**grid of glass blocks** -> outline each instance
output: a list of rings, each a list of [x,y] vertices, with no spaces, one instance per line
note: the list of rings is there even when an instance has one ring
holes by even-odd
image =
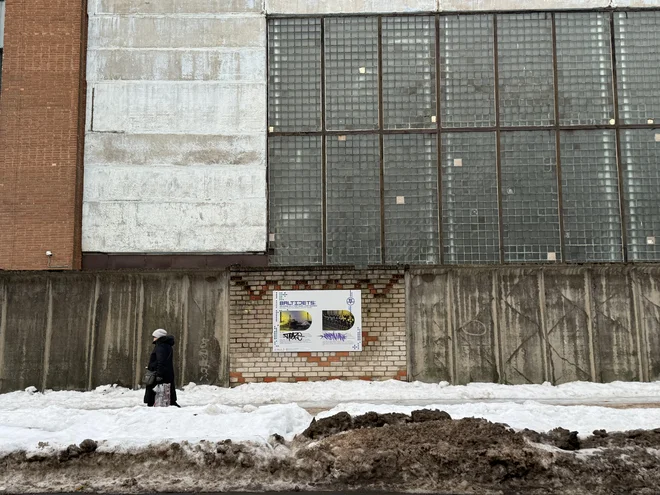
[[[435,21],[435,17],[387,17],[382,19],[382,81],[384,124],[384,129],[416,129],[436,127]]]
[[[597,125],[614,124],[614,111],[611,54],[610,17],[608,13],[591,12],[593,13],[555,13],[557,48],[558,100],[561,125]]]
[[[567,261],[572,262],[660,261],[660,165],[660,37],[660,10],[616,12],[576,12],[418,16],[375,16],[269,19],[269,203],[271,263],[278,265],[319,264],[437,263],[442,256],[450,264],[497,263],[503,250],[505,262]],[[556,69],[562,167],[560,208],[554,131],[521,129],[555,124],[554,64]],[[347,133],[340,135],[282,137],[276,133],[324,133],[321,104],[325,98],[326,130]],[[500,116],[495,116],[495,53],[497,61]],[[620,119],[615,122],[613,78],[616,74]],[[383,121],[382,154],[377,134],[350,132],[379,130],[379,114]],[[500,125],[499,152],[495,132],[478,129]],[[321,66],[325,65],[325,95],[321,95]],[[553,17],[556,30],[556,58],[553,62]],[[327,146],[324,178],[322,148],[324,138]],[[497,184],[498,152],[500,163],[500,189]],[[438,143],[442,145],[438,178]],[[560,239],[560,209],[564,239]],[[325,186],[325,220],[322,192]],[[617,145],[622,161],[617,165]]]
[[[622,123],[629,124],[660,123],[660,49],[659,44],[660,34],[660,11],[645,11],[643,12],[615,12],[615,46],[617,66],[619,100],[619,112]]]
[[[342,17],[325,19],[325,37],[326,125],[329,130],[365,130],[378,128],[378,19],[374,17]]]
[[[290,137],[270,137],[269,142],[269,246],[275,251],[269,260],[273,265],[313,265],[322,264],[322,136],[292,136]]]
[[[321,19],[297,19],[274,19],[269,22],[269,84],[268,119],[270,130],[279,132],[298,131],[317,131],[321,129]]]
[[[570,262],[608,262],[623,261],[617,166],[616,161],[616,139],[614,130],[581,130],[577,131],[561,131],[560,150],[562,177],[562,190],[564,233],[564,260]]]
[[[327,223],[326,254],[328,264],[348,264],[362,266],[381,263],[381,238],[380,163],[379,138],[375,135],[353,135],[337,136],[326,137],[327,157],[326,173],[327,179],[326,191],[327,201],[326,219]]]
[[[561,261],[558,208],[558,187],[556,175],[555,131],[514,131],[501,133],[501,171],[504,262]]]
[[[499,262],[500,258],[497,176],[496,134],[492,132],[464,133],[456,133],[442,134],[442,195],[444,262],[450,264],[474,264]]]
[[[500,125],[505,126],[541,126],[554,124],[554,84],[552,30],[551,14],[547,13],[531,13],[527,14],[510,14],[497,16],[500,111]]]
[[[398,134],[384,136],[384,199],[385,221],[385,263],[439,264],[438,180],[437,171],[437,136],[432,134]]]
[[[495,113],[495,93],[493,19],[492,15],[473,15],[469,16],[444,16],[440,18],[440,40],[441,104],[441,123],[444,128],[475,127],[494,126],[496,122]]]
[[[621,131],[621,157],[624,183],[623,192],[626,216],[628,257],[629,261],[660,261],[660,128],[656,129],[630,129]]]

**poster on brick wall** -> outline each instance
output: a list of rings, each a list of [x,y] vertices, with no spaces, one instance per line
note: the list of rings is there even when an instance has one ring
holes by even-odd
[[[273,291],[273,352],[289,352],[310,351],[314,352],[331,351],[362,351],[361,290],[311,290],[307,291]]]

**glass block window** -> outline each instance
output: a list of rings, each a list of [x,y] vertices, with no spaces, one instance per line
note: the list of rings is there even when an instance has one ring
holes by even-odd
[[[624,124],[660,123],[660,11],[646,11],[642,12],[615,12],[615,44],[617,67],[620,117]]]
[[[442,211],[444,262],[450,264],[470,264],[497,263],[500,259],[497,172],[496,134],[492,132],[480,132],[476,133],[450,133],[442,135]]]
[[[606,262],[623,261],[616,152],[615,130],[582,130],[561,132],[561,155],[565,261],[584,262],[591,261]]]
[[[268,120],[271,131],[317,131],[321,129],[321,19],[274,19],[268,23],[269,47],[269,83]]]
[[[611,56],[610,14],[594,12],[592,13],[555,13],[557,48],[557,65],[560,125],[602,125],[614,123],[614,111]]]
[[[326,244],[328,264],[354,264],[358,266],[381,263],[381,237],[380,164],[379,139],[374,135],[327,136],[327,239]]]
[[[494,63],[493,15],[471,15],[469,16],[448,16],[440,18],[440,52],[442,127],[449,128],[495,126],[495,86]]]
[[[624,183],[624,194],[626,217],[628,252],[628,259],[632,261],[660,261],[660,128],[656,129],[629,129],[621,132],[621,155]]]
[[[551,131],[515,131],[501,133],[501,171],[504,260],[508,262],[561,261],[558,208],[558,189],[556,167],[555,133]]]
[[[365,130],[378,128],[378,19],[373,17],[326,18],[325,25],[326,126],[330,130]]]
[[[268,19],[268,95],[269,207],[271,263],[276,265],[341,264],[362,266],[383,263],[424,264],[480,264],[487,263],[660,261],[656,240],[660,233],[660,34],[660,8],[633,11],[584,11],[408,15],[305,16]]]
[[[384,136],[384,192],[385,226],[385,263],[439,264],[438,182],[437,169],[437,139],[435,135],[427,134],[400,134]]]
[[[322,138],[318,136],[293,136],[289,137],[272,137],[269,141],[269,218],[270,246],[274,251],[269,263],[276,265],[314,265],[322,263],[322,207]]]
[[[546,13],[529,13],[531,14],[497,15],[500,111],[500,125],[505,126],[535,126],[552,125],[554,121],[554,83],[551,15]]]
[[[384,125],[385,129],[408,129],[435,128],[436,112],[435,33],[435,17],[387,17],[382,19],[382,70]]]

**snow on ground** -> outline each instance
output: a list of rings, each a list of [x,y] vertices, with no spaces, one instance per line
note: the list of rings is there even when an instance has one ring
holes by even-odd
[[[232,389],[188,384],[178,395],[182,408],[147,409],[142,403],[142,391],[104,385],[90,392],[38,392],[32,387],[24,391],[0,395],[0,454],[22,449],[32,452],[57,449],[90,438],[99,441],[101,451],[125,451],[164,441],[217,441],[229,438],[236,441],[250,440],[264,442],[275,432],[289,439],[306,428],[312,417],[303,407],[333,408],[317,416],[322,417],[342,411],[357,415],[368,411],[385,412],[409,412],[422,406],[446,410],[454,418],[481,417],[513,427],[547,431],[559,426],[587,435],[595,429],[614,431],[642,428],[660,428],[660,408],[628,409],[613,409],[591,405],[556,405],[660,402],[660,383],[616,382],[608,384],[577,382],[554,386],[548,384],[513,386],[479,383],[462,386],[450,386],[446,382],[437,384],[395,382],[333,381],[323,382],[249,384]]]

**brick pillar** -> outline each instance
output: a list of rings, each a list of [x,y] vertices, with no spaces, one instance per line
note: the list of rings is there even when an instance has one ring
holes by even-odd
[[[0,101],[0,270],[79,269],[81,264],[80,237],[82,194],[82,155],[84,131],[85,85],[84,80],[86,33],[86,0],[20,0],[6,2],[5,34]],[[53,253],[50,263],[45,253],[48,249]]]

